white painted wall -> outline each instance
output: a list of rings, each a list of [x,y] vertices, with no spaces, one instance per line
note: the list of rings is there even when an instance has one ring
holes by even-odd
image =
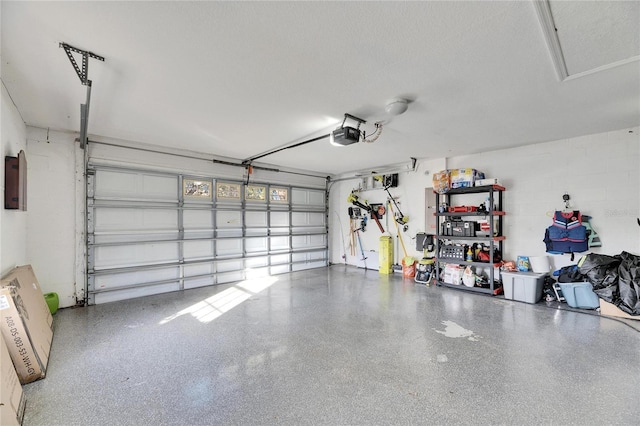
[[[596,253],[617,254],[624,250],[640,255],[640,228],[636,221],[640,214],[640,128],[634,128],[544,143],[470,156],[456,157],[435,161],[419,160],[418,172],[400,174],[400,187],[391,190],[393,195],[399,195],[403,212],[410,217],[409,235],[413,236],[424,229],[424,188],[431,186],[431,174],[426,175],[424,171],[435,172],[445,168],[475,168],[486,173],[487,177],[497,177],[508,190],[504,193],[505,225],[505,258],[514,259],[519,255],[546,255],[543,240],[545,228],[550,225],[552,212],[563,208],[562,194],[570,193],[572,206],[593,217],[591,223],[603,242],[603,247],[592,249]],[[335,230],[342,229],[347,245],[348,239],[347,197],[351,189],[358,186],[357,179],[334,183],[330,195],[330,229],[335,231],[330,234],[331,263],[342,263],[343,246],[341,234]],[[368,227],[363,239],[365,250],[377,250],[380,233],[373,221]],[[362,193],[372,203],[384,201],[387,197],[381,189]],[[569,255],[552,256],[554,268],[570,264]],[[368,254],[367,266],[377,268],[378,252]],[[362,266],[359,255],[351,257],[347,247],[347,263]],[[339,213],[341,225],[335,212]]]
[[[75,284],[76,254],[75,234],[76,222],[75,159],[76,151],[80,147],[74,140],[77,134],[49,131],[28,126],[27,131],[27,156],[29,163],[29,213],[27,223],[27,253],[29,261],[33,266],[44,292],[57,292],[61,307],[76,306]]]
[[[550,142],[470,156],[451,158],[448,163],[449,168],[473,167],[486,173],[487,177],[498,177],[507,189],[505,193],[505,248],[507,256],[512,259],[519,255],[539,256],[545,254],[544,231],[551,223],[553,211],[564,208],[562,197],[565,192],[569,194],[571,207],[593,217],[591,224],[602,240],[602,247],[592,248],[591,252],[612,255],[624,250],[636,254],[640,254],[640,228],[636,221],[640,214],[640,128],[633,128]],[[558,268],[571,263],[570,255],[556,255],[551,257]]]
[[[26,244],[27,234],[27,217],[30,212],[4,209],[4,193],[5,189],[4,174],[4,156],[16,156],[20,150],[26,150],[26,127],[18,111],[2,83],[1,94],[0,152],[2,152],[2,161],[0,161],[0,179],[2,187],[2,208],[0,214],[0,233],[1,237],[0,252],[0,275],[5,275],[14,267],[28,263]],[[32,198],[31,189],[31,169],[32,165],[30,155],[26,154],[28,170],[27,175],[28,188],[27,195],[27,205],[28,211],[32,208],[30,204]]]
[[[361,187],[362,177],[334,182],[330,188],[329,220],[330,238],[330,263],[345,263],[342,257],[346,251],[346,264],[355,265],[372,269],[378,269],[378,259],[379,241],[382,234],[374,221],[369,219],[365,232],[359,232],[366,259],[363,263],[359,245],[356,240],[357,248],[355,257],[350,254],[350,234],[348,208],[352,205],[346,202],[351,190]],[[409,217],[408,228],[407,232],[399,231],[409,255],[420,259],[424,253],[415,250],[415,233],[426,232],[425,215],[425,188],[431,188],[432,179],[430,174],[446,167],[445,159],[428,160],[419,158],[415,171],[399,171],[399,187],[389,189],[392,196],[396,199],[403,214]],[[404,254],[401,244],[397,238],[398,232],[391,217],[388,212],[381,221],[386,235],[392,235],[394,242],[394,251],[397,263],[401,262]],[[387,194],[383,189],[368,189],[360,192],[361,201],[366,200],[369,204],[383,203],[386,207]],[[410,167],[410,161],[405,165],[401,165],[399,169],[406,169]]]

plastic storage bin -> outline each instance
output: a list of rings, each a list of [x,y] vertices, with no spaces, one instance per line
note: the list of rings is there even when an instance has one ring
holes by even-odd
[[[528,272],[503,272],[501,274],[505,299],[520,301],[533,304],[537,303],[541,299],[544,282],[544,278],[547,274]]]
[[[591,283],[587,282],[575,282],[571,283],[557,283],[561,286],[562,293],[567,303],[571,307],[585,309],[597,309],[599,306],[599,298],[593,291],[593,287]]]

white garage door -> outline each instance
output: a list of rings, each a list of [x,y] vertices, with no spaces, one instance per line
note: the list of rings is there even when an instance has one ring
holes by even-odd
[[[99,166],[92,166],[87,175],[87,292],[89,305],[172,291],[241,280],[258,275],[271,275],[328,265],[327,211],[325,190],[266,183],[244,183],[238,181]]]

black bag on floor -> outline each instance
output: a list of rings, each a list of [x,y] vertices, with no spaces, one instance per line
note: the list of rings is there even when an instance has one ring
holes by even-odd
[[[577,282],[585,282],[586,278],[580,271],[577,265],[568,265],[570,266],[563,267],[559,269],[557,274],[558,278],[558,282],[564,283]]]
[[[585,256],[579,263],[579,272],[586,276],[588,281],[593,285],[593,291],[602,299],[610,303],[615,303],[616,299],[619,299],[618,282],[619,275],[618,270],[621,260],[620,256],[611,256],[591,253]]]
[[[616,305],[622,310],[631,315],[640,315],[640,256],[636,256],[627,252],[622,252],[620,255],[621,261],[618,270],[619,273],[618,288],[620,299],[620,303]]]

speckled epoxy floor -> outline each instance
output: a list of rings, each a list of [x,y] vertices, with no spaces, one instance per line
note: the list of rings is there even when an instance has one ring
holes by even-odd
[[[272,285],[259,292],[229,285],[209,287],[84,308],[60,310],[54,317],[55,333],[47,377],[24,387],[28,402],[23,425],[148,425],[389,424],[582,424],[639,424],[640,339],[639,322],[622,322],[591,315],[516,302],[446,288],[418,285],[397,275],[389,276],[337,264],[329,268],[276,276]]]

